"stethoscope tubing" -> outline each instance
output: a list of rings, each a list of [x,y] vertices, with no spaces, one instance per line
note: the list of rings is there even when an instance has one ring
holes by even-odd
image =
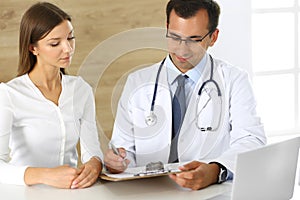
[[[158,86],[159,78],[162,68],[165,62],[166,58],[164,58],[160,64],[156,77],[154,89],[153,96],[151,104],[150,115],[146,117],[146,121],[147,125],[151,126],[155,124],[157,120],[157,117],[154,112],[154,108],[156,99]],[[218,95],[221,99],[221,95],[222,96],[220,88],[218,84],[214,79],[213,81],[214,68],[214,64],[212,56],[209,54],[210,59],[211,63],[211,67],[210,78],[203,83],[199,89],[198,93],[198,97],[200,97],[204,88],[207,83],[211,82],[216,86]],[[197,127],[202,131],[206,131],[206,130],[210,131],[214,128],[210,127],[204,128],[198,126],[198,121],[197,123]],[[196,114],[197,116],[197,113]]]
[[[202,84],[198,92],[198,96],[200,96],[201,95],[205,85],[210,82],[211,82],[215,85],[217,89],[218,95],[219,96],[221,97],[222,95],[221,96],[221,91],[219,86],[217,82],[214,79],[213,81],[213,76],[214,64],[213,59],[211,55],[209,55],[211,63],[211,69],[210,78]]]
[[[166,59],[167,58],[164,58],[159,67],[156,78],[155,83],[154,91],[152,100],[151,104],[151,108],[150,111],[153,112],[154,110],[155,102],[157,94],[158,83],[160,74],[162,69],[162,65],[163,66]]]

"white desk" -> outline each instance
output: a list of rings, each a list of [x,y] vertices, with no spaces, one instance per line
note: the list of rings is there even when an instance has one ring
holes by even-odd
[[[1,199],[10,200],[70,200],[81,200],[85,199],[90,200],[105,200],[107,199],[112,200],[116,199],[125,200],[137,200],[170,199],[174,200],[179,199],[186,199],[190,200],[197,199],[208,199],[224,192],[229,191],[231,187],[230,183],[219,185],[214,185],[205,189],[197,191],[192,191],[181,188],[166,176],[162,177],[119,182],[112,182],[100,181],[90,188],[73,190],[58,189],[42,185],[32,186],[31,187],[25,186],[6,185],[0,184],[0,191]]]
[[[191,200],[195,199],[199,200],[210,199],[223,193],[229,194],[231,189],[232,184],[229,182],[218,185],[213,185],[207,188],[197,191],[191,191],[178,186],[166,176],[154,178],[137,180],[120,182],[112,182],[100,181],[90,188],[75,190],[70,190],[58,189],[41,185],[28,187],[11,185],[6,185],[0,184],[0,191],[1,199],[10,200],[70,200],[80,200],[84,199],[91,200],[105,200],[107,199],[112,200],[116,199],[125,200],[137,200],[170,199],[174,200],[181,199]],[[300,200],[300,186],[295,186],[295,195],[293,200]],[[228,197],[224,199],[230,199],[229,195]],[[215,198],[219,200],[223,198]]]

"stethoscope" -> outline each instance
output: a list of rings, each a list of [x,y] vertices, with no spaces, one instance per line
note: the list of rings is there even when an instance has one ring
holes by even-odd
[[[159,78],[161,71],[162,68],[165,62],[166,58],[164,58],[159,67],[158,70],[156,77],[154,89],[153,96],[151,104],[150,112],[148,116],[146,116],[145,121],[148,126],[152,126],[156,124],[157,122],[157,117],[155,113],[154,114],[154,109],[157,92]],[[198,103],[201,95],[205,87],[208,83],[212,83],[215,87],[217,89],[217,93],[218,97],[220,100],[219,102],[222,102],[221,93],[221,92],[220,88],[218,84],[214,79],[213,81],[213,76],[214,64],[213,59],[211,55],[209,55],[211,63],[211,67],[210,78],[204,82],[203,83],[200,88],[198,92],[198,96],[197,105],[199,104]],[[218,121],[215,128],[213,125],[201,126],[198,122],[198,120],[196,120],[196,121],[197,128],[201,130],[202,131],[211,131],[216,130],[219,126],[221,113],[217,113],[220,115],[217,118]],[[198,106],[197,107],[196,115],[196,119],[197,119],[201,112],[202,110],[198,112]]]

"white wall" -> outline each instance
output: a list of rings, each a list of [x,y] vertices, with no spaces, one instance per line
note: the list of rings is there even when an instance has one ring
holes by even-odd
[[[220,31],[218,39],[214,46],[209,50],[211,54],[218,58],[225,60],[232,64],[245,69],[252,75],[251,62],[251,0],[216,0],[219,4],[221,8],[221,13],[220,17],[219,26]]]

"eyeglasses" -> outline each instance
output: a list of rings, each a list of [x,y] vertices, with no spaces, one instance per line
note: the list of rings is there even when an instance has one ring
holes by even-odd
[[[214,31],[210,31],[202,37],[203,36],[192,36],[188,37],[185,39],[182,38],[178,35],[174,33],[169,33],[169,29],[168,31],[167,29],[166,38],[170,39],[171,42],[175,45],[179,45],[184,41],[187,46],[190,47],[197,45],[197,43],[202,42],[207,36],[213,32]]]

